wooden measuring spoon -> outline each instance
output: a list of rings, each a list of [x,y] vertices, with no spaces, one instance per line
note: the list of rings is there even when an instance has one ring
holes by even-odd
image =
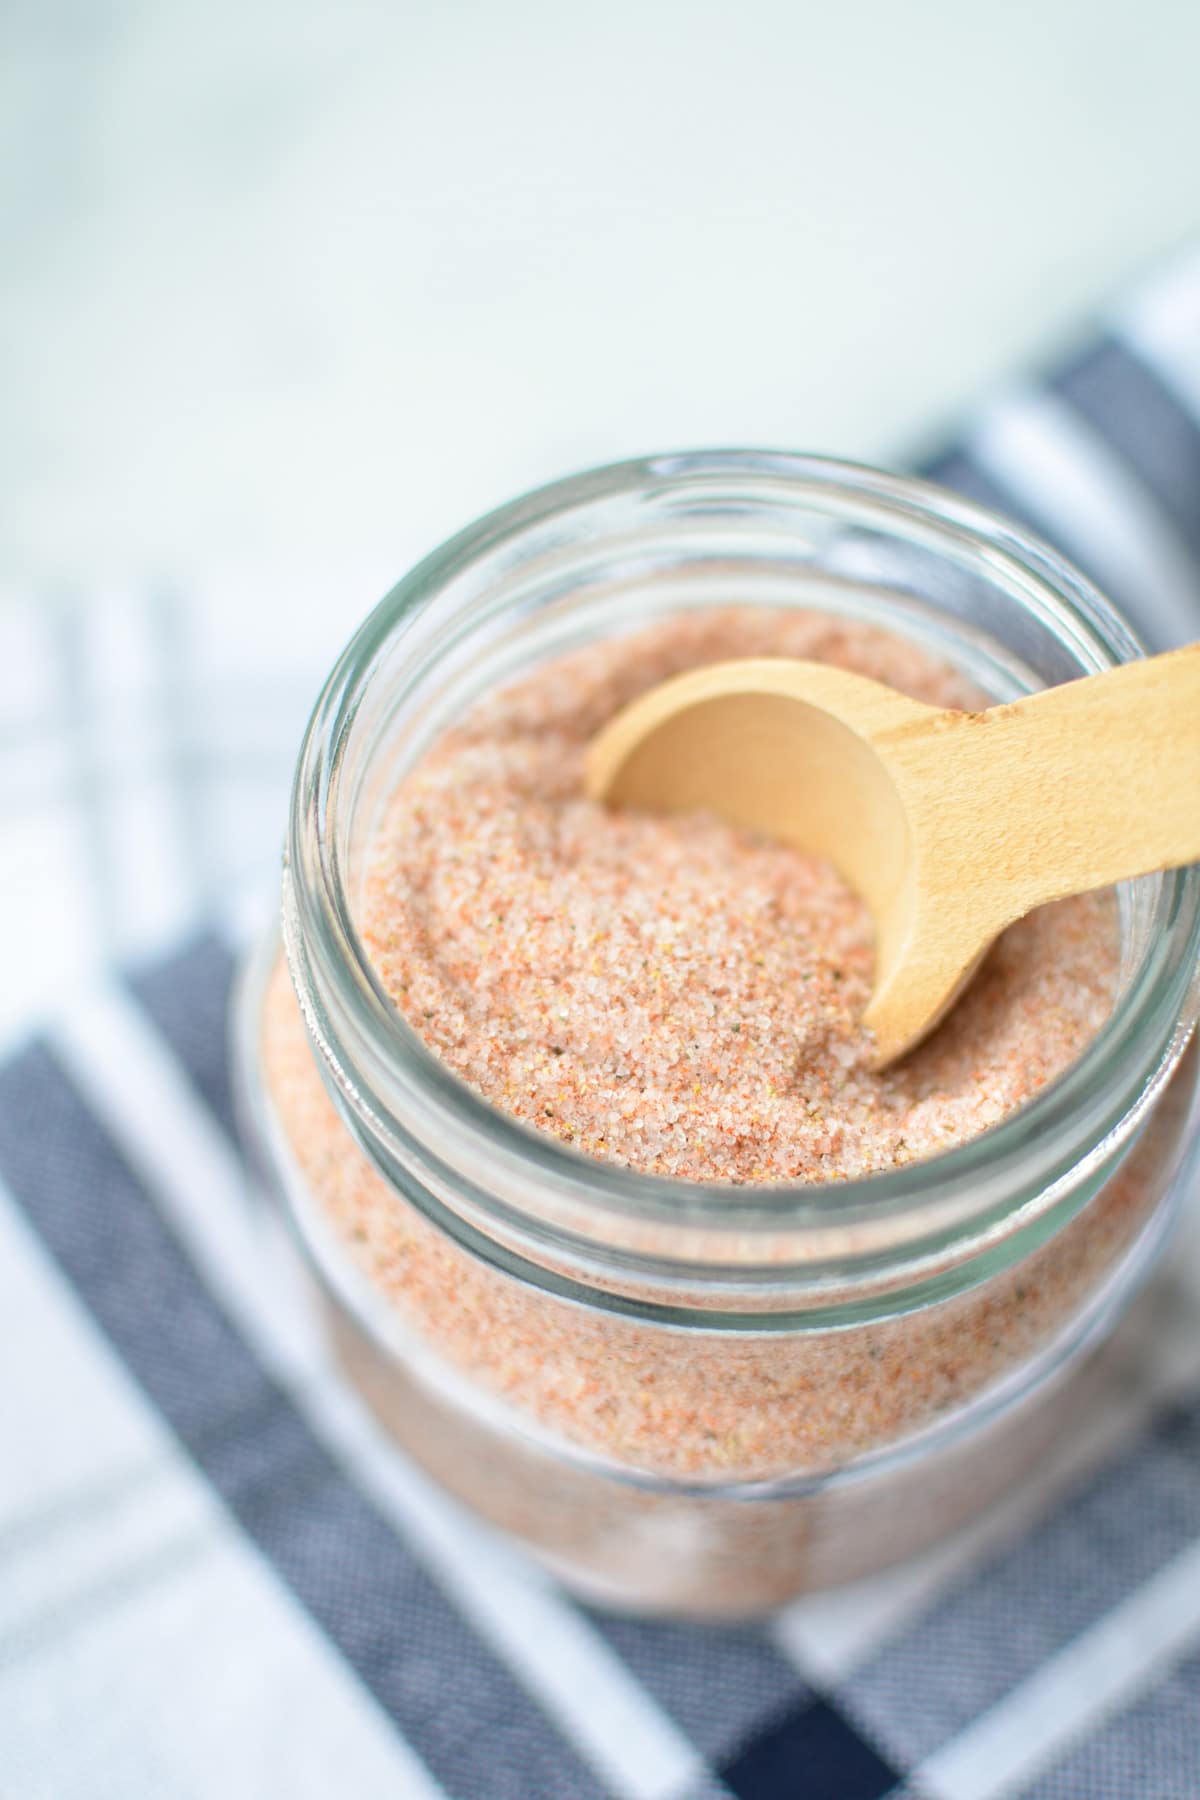
[[[773,836],[829,861],[871,909],[877,936],[875,987],[864,1019],[875,1035],[879,1066],[903,1054],[939,1023],[1000,931],[1039,904],[1200,859],[1200,648],[1199,644],[1058,686],[980,713],[941,710],[912,700],[879,683],[826,665],[791,659],[747,658],[695,669],[652,688],[615,717],[590,745],[587,792],[608,804],[671,812],[709,810],[731,823]]]

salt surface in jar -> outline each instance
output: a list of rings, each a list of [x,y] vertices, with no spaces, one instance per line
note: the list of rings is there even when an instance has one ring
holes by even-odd
[[[582,798],[582,757],[591,734],[626,700],[671,672],[731,656],[781,654],[835,661],[940,705],[975,704],[1106,667],[1137,652],[1127,630],[1082,578],[1044,547],[936,489],[810,458],[717,454],[635,463],[558,484],[474,526],[411,574],[371,616],[332,674],[301,751],[284,881],[284,957],[268,945],[242,989],[242,1089],[280,1201],[296,1229],[344,1367],[410,1455],[585,1595],[640,1611],[727,1617],[766,1609],[804,1589],[853,1577],[935,1539],[1015,1483],[1071,1416],[1084,1357],[1146,1273],[1171,1211],[1171,1182],[1196,1080],[1186,1038],[1195,1014],[1200,878],[1187,870],[1044,909],[1008,932],[946,1024],[899,1067],[874,1074],[860,1017],[872,976],[866,911],[826,866],[711,820],[608,815]]]

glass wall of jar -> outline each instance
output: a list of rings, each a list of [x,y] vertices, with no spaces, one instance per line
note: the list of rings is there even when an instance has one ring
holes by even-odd
[[[357,929],[369,849],[386,799],[432,743],[478,699],[554,656],[687,610],[737,605],[805,609],[879,625],[945,661],[1000,700],[1138,655],[1136,640],[1088,584],[1049,549],[964,501],[921,484],[804,456],[717,452],[646,460],[571,479],[517,502],[464,531],[402,581],[367,621],[329,678],[301,749],[287,843],[282,937],[261,950],[241,986],[238,1041],[244,1111],[271,1185],[313,1277],[343,1369],[412,1457],[586,1596],[645,1612],[724,1617],[764,1611],[804,1589],[855,1577],[935,1539],[1017,1482],[1070,1415],[1071,1382],[1145,1274],[1163,1237],[1197,1077],[1186,1048],[1197,1007],[1200,876],[1188,870],[1129,884],[1117,894],[1120,988],[1110,1019],[1068,1072],[984,1135],[925,1161],[839,1184],[722,1186],[642,1174],[583,1155],[492,1108],[441,1063],[388,998]]]

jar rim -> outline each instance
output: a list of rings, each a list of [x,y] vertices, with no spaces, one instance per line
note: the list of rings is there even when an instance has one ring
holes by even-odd
[[[1059,635],[1096,670],[1146,653],[1131,629],[1087,578],[1036,536],[964,498],[920,480],[883,473],[862,464],[792,451],[717,450],[661,454],[608,465],[542,486],[481,517],[437,548],[397,583],[361,625],[330,674],[308,722],[297,764],[287,838],[285,938],[305,1018],[346,1105],[370,1115],[372,1127],[410,1142],[410,1127],[363,1071],[390,1073],[441,1139],[477,1153],[471,1165],[512,1177],[532,1201],[517,1210],[526,1226],[542,1217],[536,1195],[549,1193],[606,1218],[737,1234],[741,1243],[779,1233],[809,1241],[804,1261],[822,1261],[822,1236],[845,1249],[859,1232],[864,1256],[1002,1229],[1015,1211],[1112,1157],[1117,1139],[1131,1135],[1183,1050],[1195,1013],[1200,952],[1200,866],[1156,876],[1150,941],[1108,1019],[1077,1061],[1035,1098],[978,1137],[900,1169],[833,1183],[741,1185],[684,1181],[593,1159],[497,1110],[441,1062],[385,993],[354,925],[334,830],[346,738],[382,650],[457,575],[551,521],[604,501],[674,484],[770,484],[815,504],[844,499],[885,528],[931,528],[994,569],[1022,570],[1054,594]]]

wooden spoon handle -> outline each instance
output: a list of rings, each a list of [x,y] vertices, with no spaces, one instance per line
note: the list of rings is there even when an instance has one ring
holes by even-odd
[[[1198,644],[1034,694],[980,715],[944,715],[927,734],[922,756],[943,756],[965,818],[969,814],[978,848],[981,828],[988,852],[971,873],[984,886],[996,882],[996,918],[1014,919],[1035,905],[1140,875],[1200,860],[1200,648]],[[909,760],[904,744],[890,746],[901,762]],[[952,728],[953,744],[946,741],[943,722]]]

